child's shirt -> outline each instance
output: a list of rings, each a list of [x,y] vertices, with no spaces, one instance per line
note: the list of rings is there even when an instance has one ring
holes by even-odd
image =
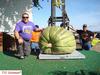
[[[33,31],[32,33],[32,37],[30,41],[33,42],[39,42],[39,38],[40,38],[41,31]]]
[[[94,38],[91,43],[92,45],[93,46],[94,46],[98,43],[100,43],[100,40],[98,38]]]

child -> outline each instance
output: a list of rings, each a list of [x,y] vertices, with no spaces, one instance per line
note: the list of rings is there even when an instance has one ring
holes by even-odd
[[[37,56],[40,52],[39,44],[37,43],[39,43],[39,39],[41,34],[41,31],[33,31],[32,33],[32,37],[30,41],[31,41],[31,47],[33,51],[34,49],[34,54],[35,52]],[[34,26],[37,28],[39,28],[39,26],[37,25]]]
[[[91,43],[92,45],[93,46],[94,46],[98,43],[100,43],[100,40],[97,38],[96,37],[97,33],[94,33],[94,36]]]

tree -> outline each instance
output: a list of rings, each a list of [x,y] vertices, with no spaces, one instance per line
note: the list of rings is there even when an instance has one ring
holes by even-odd
[[[14,28],[17,21],[21,19],[21,13],[23,13],[23,12],[28,10],[32,8],[32,0],[0,0],[0,31],[3,32],[3,31],[6,32],[13,31]]]

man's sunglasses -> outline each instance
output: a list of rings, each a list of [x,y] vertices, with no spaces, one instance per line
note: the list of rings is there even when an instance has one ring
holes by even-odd
[[[24,18],[30,18],[28,17],[21,17]]]

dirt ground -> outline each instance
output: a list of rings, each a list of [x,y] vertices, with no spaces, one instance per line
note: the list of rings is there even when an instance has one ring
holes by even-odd
[[[100,52],[100,44],[99,42],[96,46],[92,47],[91,51],[92,50],[96,50],[94,51]]]

